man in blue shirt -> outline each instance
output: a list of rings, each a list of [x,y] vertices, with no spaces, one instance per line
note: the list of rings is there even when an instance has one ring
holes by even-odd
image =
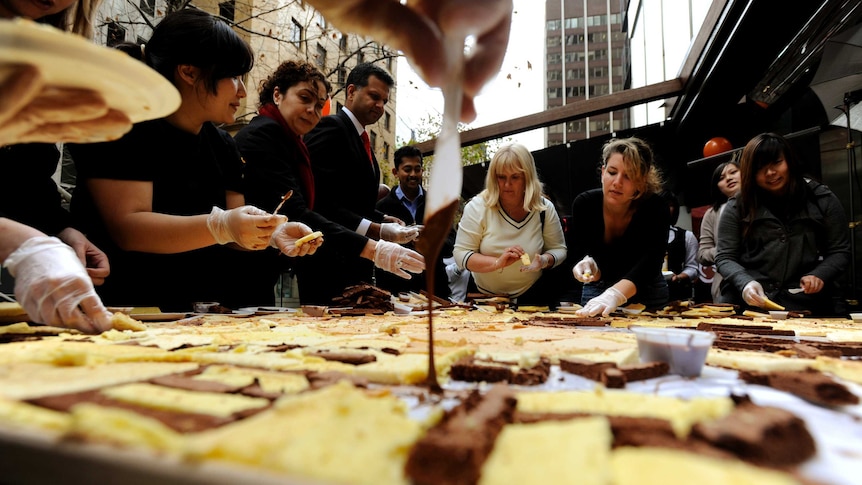
[[[422,186],[423,176],[423,160],[421,151],[414,146],[407,145],[395,150],[392,173],[399,180],[399,184],[392,189],[387,196],[377,202],[377,210],[400,219],[409,225],[423,225],[425,206],[425,191]],[[410,280],[406,280],[376,271],[376,286],[396,294],[399,292],[427,290],[424,272]],[[442,263],[442,258],[451,256],[454,239],[454,231],[452,231],[441,251],[440,261],[435,262],[437,269],[435,276],[435,295],[445,299],[449,297],[449,290],[445,267]],[[406,244],[414,250],[414,242]]]

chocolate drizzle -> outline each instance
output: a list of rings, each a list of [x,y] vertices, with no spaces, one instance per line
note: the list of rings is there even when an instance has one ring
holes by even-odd
[[[431,214],[425,218],[425,227],[420,238],[416,242],[416,248],[424,256],[426,263],[426,285],[429,296],[427,305],[429,329],[428,337],[429,343],[429,363],[427,383],[431,392],[439,394],[443,392],[437,378],[434,355],[433,328],[433,311],[435,271],[435,262],[439,256],[444,242],[451,228],[459,202],[455,200],[440,210]]]

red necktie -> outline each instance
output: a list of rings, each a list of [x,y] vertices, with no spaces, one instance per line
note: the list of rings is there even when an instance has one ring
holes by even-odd
[[[370,142],[369,137],[367,131],[363,131],[361,135],[361,138],[363,142],[369,161],[373,164],[373,160],[371,150]]]

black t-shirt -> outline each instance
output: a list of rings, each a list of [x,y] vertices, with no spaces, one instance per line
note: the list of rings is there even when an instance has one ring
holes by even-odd
[[[31,143],[0,147],[0,172],[3,178],[4,184],[0,194],[0,217],[5,217],[36,228],[50,235],[54,235],[71,225],[71,218],[67,210],[62,207],[60,194],[52,177],[56,170],[60,159],[60,153],[54,144]]]
[[[159,306],[163,311],[191,311],[193,301],[218,301],[223,305],[235,308],[241,305],[257,305],[270,303],[272,295],[249,295],[247,282],[243,279],[243,251],[217,245],[176,254],[155,254],[121,250],[110,237],[87,188],[86,180],[96,178],[153,182],[152,212],[180,215],[209,214],[213,206],[226,207],[226,190],[241,192],[242,163],[231,136],[209,123],[205,123],[199,134],[193,134],[180,130],[162,119],[136,124],[128,134],[114,142],[71,146],[70,150],[77,169],[78,181],[72,204],[73,215],[87,235],[109,255],[112,272],[105,285],[96,288],[107,305]]]

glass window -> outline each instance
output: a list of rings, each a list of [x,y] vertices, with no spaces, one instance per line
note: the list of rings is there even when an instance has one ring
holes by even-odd
[[[125,37],[126,29],[116,22],[109,22],[107,25],[107,46],[112,47],[117,45],[125,41]]]
[[[300,24],[296,19],[292,19],[290,34],[290,42],[297,44],[301,43],[303,39],[303,28]]]
[[[150,16],[153,16],[155,11],[155,0],[140,0],[139,6],[142,12]]]
[[[223,2],[219,3],[219,16],[220,16],[230,21],[234,21],[235,17],[235,0],[230,0]]]
[[[327,52],[325,48],[321,44],[317,44],[316,49],[317,53],[316,57],[316,64],[321,70],[325,69],[326,65],[326,60]]]

